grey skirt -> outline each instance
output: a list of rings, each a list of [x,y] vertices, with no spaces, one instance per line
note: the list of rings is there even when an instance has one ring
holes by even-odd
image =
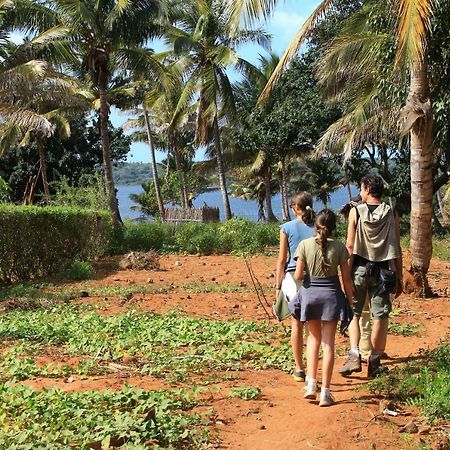
[[[342,320],[343,312],[345,308],[346,300],[341,288],[338,275],[326,277],[316,277],[312,276],[305,278],[302,286],[297,293],[297,295],[289,301],[289,309],[293,317],[303,322],[312,320],[331,321],[337,321]]]

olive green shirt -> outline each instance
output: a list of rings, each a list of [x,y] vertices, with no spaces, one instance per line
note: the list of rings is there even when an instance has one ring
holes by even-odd
[[[316,238],[312,237],[301,242],[296,251],[294,257],[296,260],[300,260],[304,262],[306,275],[321,277],[338,275],[338,267],[346,261],[349,257],[348,251],[345,245],[341,241],[328,238],[327,243],[326,254],[327,260],[330,266],[326,271],[323,270],[322,265],[323,258],[320,246],[316,243]]]

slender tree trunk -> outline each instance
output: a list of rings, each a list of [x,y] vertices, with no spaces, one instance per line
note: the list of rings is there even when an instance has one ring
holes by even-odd
[[[175,162],[177,173],[178,173],[181,185],[180,191],[182,207],[187,209],[188,205],[188,200],[186,184],[185,179],[185,174],[183,169],[182,164],[181,156],[178,149],[174,143],[172,150],[174,154],[175,158]]]
[[[46,166],[45,157],[45,152],[44,141],[42,136],[38,134],[36,140],[37,140],[37,144],[39,155],[39,159],[40,169],[43,185],[45,195],[48,199],[50,196],[49,186],[48,182]]]
[[[432,169],[433,161],[432,138],[432,113],[426,64],[422,62],[414,62],[411,67],[410,89],[406,107],[409,114],[419,114],[410,129],[411,163],[411,231],[410,241],[412,258],[411,268],[415,278],[424,295],[428,295],[428,286],[426,277],[429,267],[432,254],[432,217],[433,213],[432,204],[433,188]]]
[[[112,219],[114,225],[118,226],[123,224],[120,215],[118,207],[118,202],[116,196],[116,190],[114,184],[112,170],[112,166],[110,154],[110,142],[108,130],[109,107],[106,96],[106,82],[100,82],[99,85],[100,110],[99,114],[100,124],[100,131],[102,144],[103,160],[105,181],[109,199],[109,207]],[[99,79],[104,78],[104,74],[100,73]],[[100,67],[100,72],[103,72]]]
[[[289,202],[288,179],[287,157],[286,156],[281,159],[281,179],[282,197],[283,221],[291,221]]]
[[[161,193],[159,178],[158,174],[157,167],[155,152],[151,131],[150,123],[146,106],[144,101],[143,107],[144,109],[144,117],[146,128],[151,159],[153,180],[154,183],[156,196],[161,220],[165,221],[165,212],[163,200]]]
[[[225,220],[228,220],[232,218],[232,215],[226,185],[225,170],[222,153],[220,138],[220,134],[217,116],[217,114],[214,119],[213,128],[215,145],[215,149],[217,165],[217,170],[220,188],[221,190],[224,209]]]
[[[264,171],[265,198],[266,206],[266,211],[267,221],[270,222],[275,222],[278,220],[274,214],[273,212],[272,205],[271,179],[270,167],[267,166]]]
[[[349,202],[352,200],[352,195],[351,191],[350,178],[348,171],[348,167],[346,163],[344,166],[345,175],[347,190],[348,190]]]
[[[445,210],[445,206],[443,201],[442,200],[440,191],[439,189],[436,191],[436,195],[439,208],[441,215],[442,218],[444,222],[448,222],[448,217]]]

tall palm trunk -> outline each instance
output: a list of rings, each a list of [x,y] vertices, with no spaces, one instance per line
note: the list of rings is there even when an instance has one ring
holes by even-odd
[[[152,171],[153,179],[160,217],[164,222],[165,216],[165,212],[163,200],[161,193],[159,178],[157,170],[157,166],[154,146],[152,137],[150,123],[147,108],[144,101],[143,107],[144,111],[144,118],[146,127],[148,142],[150,150],[151,161],[152,167]]]
[[[226,184],[225,174],[225,170],[222,153],[220,138],[220,133],[218,123],[217,114],[214,119],[213,125],[213,129],[215,145],[215,149],[217,165],[217,169],[220,188],[221,190],[224,209],[225,220],[228,220],[232,218],[232,215],[228,196]]]
[[[410,89],[406,107],[409,113],[419,115],[414,122],[410,130],[411,160],[411,221],[410,242],[412,258],[412,271],[418,284],[426,296],[428,288],[426,277],[429,267],[432,254],[432,202],[433,190],[432,167],[433,162],[432,139],[432,113],[427,70],[425,60],[411,64]]]
[[[275,222],[278,220],[274,214],[273,212],[272,205],[271,179],[271,176],[270,167],[267,165],[264,171],[264,176],[265,196],[267,221],[270,222]]]
[[[348,166],[345,162],[344,169],[346,182],[347,190],[348,190],[349,202],[352,200],[351,186],[350,182],[350,178],[348,170]]]
[[[45,196],[48,198],[50,197],[49,185],[48,182],[46,166],[45,157],[45,152],[44,141],[42,135],[38,134],[36,139],[37,143],[38,150],[39,156],[40,171],[42,179]]]
[[[188,198],[186,185],[185,174],[183,168],[182,161],[179,149],[177,148],[176,144],[173,144],[172,150],[175,157],[175,162],[176,170],[178,174],[181,185],[180,187],[181,201],[183,209],[188,207]]]
[[[110,153],[110,143],[108,129],[109,107],[106,96],[106,83],[104,80],[105,76],[104,73],[104,69],[100,68],[99,96],[100,102],[100,110],[99,114],[100,124],[100,132],[101,136],[105,182],[109,199],[109,207],[112,219],[114,225],[118,226],[123,224],[120,215],[118,207],[118,202],[116,196],[116,192],[113,179],[112,168]]]
[[[291,220],[289,208],[288,189],[288,183],[287,181],[288,177],[288,173],[286,161],[287,157],[283,157],[281,160],[281,184],[280,182],[281,197],[283,216],[283,221],[289,221]]]

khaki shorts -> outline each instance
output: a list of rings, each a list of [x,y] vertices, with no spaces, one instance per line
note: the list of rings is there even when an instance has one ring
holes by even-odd
[[[361,316],[364,306],[365,300],[367,295],[370,306],[371,316],[373,320],[388,318],[392,307],[389,293],[382,293],[382,282],[379,276],[365,276],[366,266],[359,266],[354,268],[352,274],[356,292],[352,302],[353,311],[356,316]]]

